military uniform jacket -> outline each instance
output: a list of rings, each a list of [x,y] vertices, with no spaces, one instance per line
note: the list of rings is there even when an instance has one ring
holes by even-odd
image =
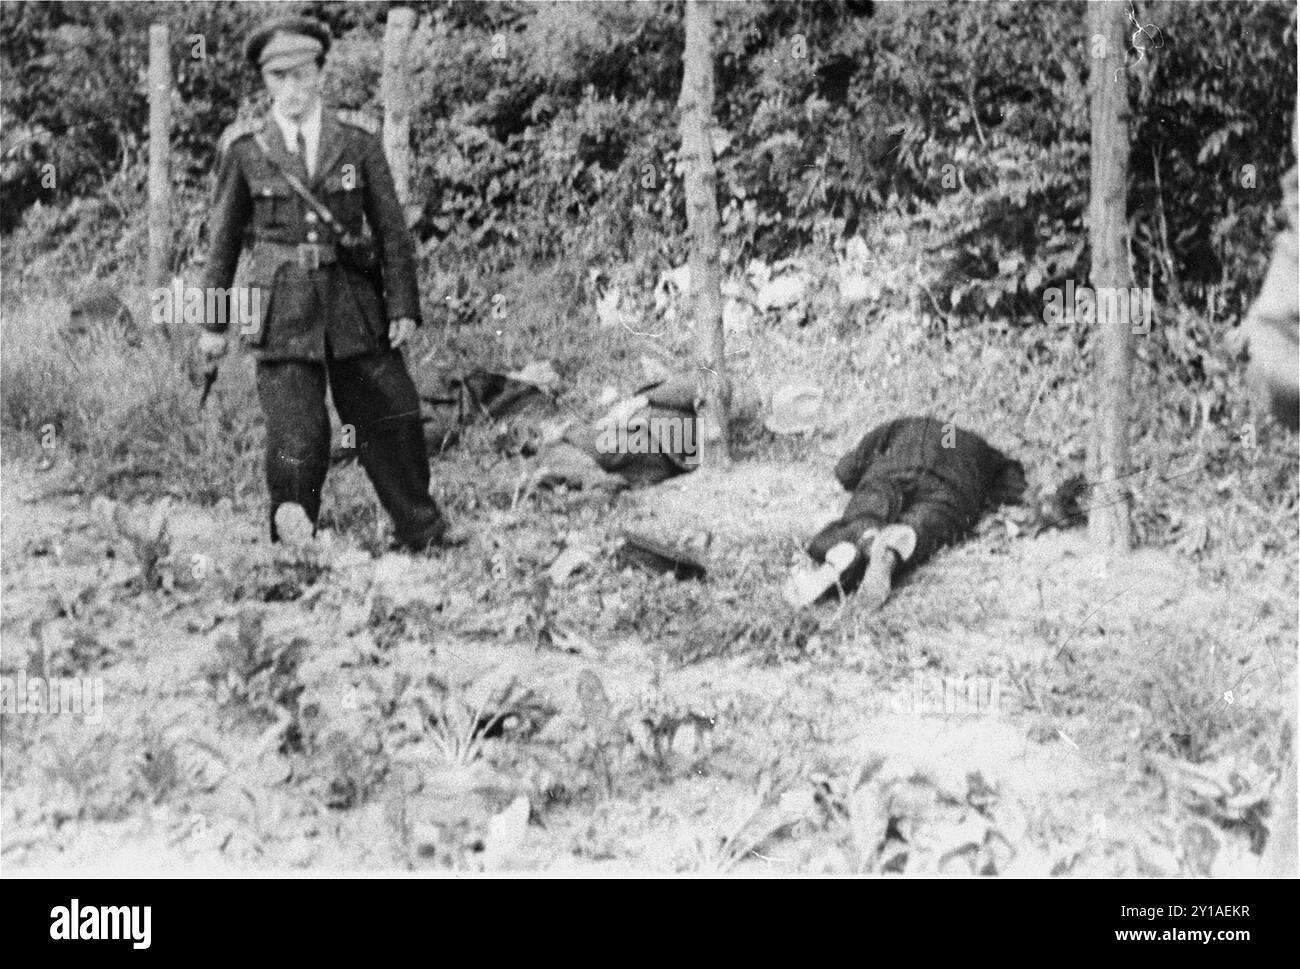
[[[414,248],[375,125],[361,116],[323,108],[314,175],[307,179],[298,159],[286,148],[280,127],[268,117],[230,126],[219,143],[217,181],[210,221],[210,250],[204,277],[205,293],[229,288],[243,249],[251,249],[243,284],[257,289],[259,319],[241,322],[237,329],[261,359],[324,360],[326,339],[333,357],[348,358],[388,349],[388,322],[405,316],[420,322]],[[366,273],[327,259],[316,269],[299,247],[333,249],[334,233],[290,185],[277,166],[297,174],[348,235],[360,235],[367,226],[380,255],[378,271]],[[236,317],[206,314],[203,327],[213,333],[224,333]]]

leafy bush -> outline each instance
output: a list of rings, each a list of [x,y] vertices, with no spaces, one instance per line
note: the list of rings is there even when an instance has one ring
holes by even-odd
[[[989,319],[1023,331],[1026,361],[1039,365],[1067,342],[1086,352],[1091,334],[1076,321],[1043,322],[1043,289],[1087,278],[1087,56],[1082,3],[767,3],[727,5],[715,46],[718,185],[725,272],[735,280],[754,258],[772,267],[791,257],[815,266],[860,237],[871,256],[863,271],[875,294],[852,312],[836,310],[819,281],[801,318],[848,335],[877,325],[885,308],[940,322],[945,333]],[[451,362],[515,366],[542,347],[586,381],[595,341],[607,369],[640,353],[618,328],[594,329],[592,305],[606,283],[618,287],[630,316],[648,315],[655,281],[685,260],[683,197],[676,156],[682,13],[675,3],[509,4],[425,3],[415,42],[413,140],[421,280],[430,321],[417,352]],[[0,155],[6,296],[42,294],[69,272],[130,279],[143,262],[147,25],[156,20],[171,26],[177,93],[174,105],[175,267],[183,272],[201,251],[213,152],[222,127],[257,103],[259,83],[242,61],[241,40],[264,11],[255,5],[202,2],[185,4],[24,4],[4,8],[1,109],[12,120]],[[1137,348],[1142,367],[1173,376],[1210,415],[1228,410],[1227,360],[1215,350],[1258,286],[1265,265],[1294,111],[1295,20],[1287,4],[1156,3],[1134,12],[1145,51],[1131,63],[1130,216],[1133,281],[1155,293],[1156,328]],[[71,363],[49,342],[5,354],[4,424],[30,432],[52,420],[109,470],[149,459],[174,480],[200,480],[212,495],[246,489],[253,478],[257,418],[218,401],[213,417],[192,421],[181,360],[150,346],[130,361],[140,379],[108,374],[123,358],[91,352]],[[329,19],[337,37],[327,80],[330,97],[347,106],[376,110],[384,8],[377,4],[290,4]],[[663,352],[690,352],[686,333],[674,331]],[[59,176],[49,189],[35,175],[49,161]]]
[[[817,223],[829,217],[848,235],[885,210],[916,213],[946,198],[955,177],[970,209],[933,256],[941,264],[975,234],[982,250],[941,270],[979,283],[950,308],[963,316],[999,308],[994,289],[1012,303],[1016,285],[1051,269],[1040,250],[1063,233],[1080,234],[1079,206],[1086,197],[1087,64],[1081,3],[889,4],[772,2],[728,8],[717,41],[720,196],[731,258],[783,258],[810,242]],[[579,260],[662,259],[681,235],[681,187],[674,171],[681,12],[676,4],[500,4],[477,11],[465,4],[430,4],[416,39],[414,139],[423,236],[436,240],[429,261],[498,270],[566,255]],[[1294,76],[1294,15],[1284,3],[1153,4],[1142,12],[1147,52],[1133,64],[1132,201],[1137,279],[1153,278],[1164,297],[1205,301],[1210,285],[1224,308],[1237,313],[1263,265],[1258,243],[1270,219],[1285,155]],[[176,84],[173,143],[183,259],[194,246],[217,135],[260,86],[242,60],[241,42],[262,11],[250,4],[27,4],[6,9],[4,31],[5,114],[19,120],[5,146],[6,231],[35,202],[62,204],[119,182],[122,192],[140,189],[147,120],[143,84],[149,22],[171,26]],[[347,106],[376,108],[383,10],[372,4],[292,4],[330,20],[338,36],[330,67],[330,95]],[[59,173],[52,190],[38,184],[46,161]],[[85,90],[78,79],[89,73],[105,81]],[[1207,37],[1240,37],[1241,43],[1204,43]],[[642,246],[649,228],[661,245]],[[139,206],[119,206],[121,222]]]

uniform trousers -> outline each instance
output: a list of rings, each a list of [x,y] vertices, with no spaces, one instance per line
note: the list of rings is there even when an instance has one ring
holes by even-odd
[[[381,503],[393,520],[398,543],[417,551],[442,538],[448,523],[429,492],[430,473],[417,393],[400,351],[394,349],[347,359],[334,359],[327,346],[324,362],[301,360],[261,360],[256,365],[256,385],[266,424],[265,470],[270,500],[272,541],[276,541],[274,514],[281,503],[296,502],[302,506],[314,525],[320,513],[322,489],[330,462],[330,422],[324,401],[328,386],[345,433],[351,427],[359,459]]]

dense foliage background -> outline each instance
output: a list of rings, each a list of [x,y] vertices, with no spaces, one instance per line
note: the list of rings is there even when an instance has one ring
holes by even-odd
[[[1087,70],[1082,3],[828,2],[727,4],[717,40],[719,187],[727,269],[739,277],[754,258],[769,266],[799,255],[811,265],[831,265],[854,235],[869,241],[871,298],[843,323],[867,327],[876,307],[906,305],[955,327],[990,318],[1032,328],[1031,350],[1068,337],[1072,320],[1042,327],[1043,288],[1086,277]],[[682,183],[675,167],[682,17],[680,3],[478,3],[420,2],[414,131],[425,296],[431,312],[459,323],[481,322],[509,280],[543,265],[568,267],[572,300],[591,306],[603,285],[618,283],[633,313],[650,313],[650,294],[663,273],[684,261]],[[200,251],[213,150],[222,128],[257,102],[259,82],[242,62],[241,42],[268,5],[209,2],[92,4],[27,2],[3,8],[3,141],[0,170],[6,277],[12,283],[77,273],[132,279],[143,259],[147,108],[144,88],[148,23],[167,22],[173,38],[177,271],[184,271]],[[1152,286],[1160,334],[1138,352],[1159,355],[1171,377],[1222,394],[1221,368],[1207,355],[1259,286],[1278,212],[1279,176],[1294,160],[1291,144],[1296,68],[1293,3],[1135,4],[1132,77],[1131,248],[1135,283]],[[276,13],[300,10],[328,20],[339,39],[330,61],[332,97],[345,106],[376,109],[385,4],[273,4]]]

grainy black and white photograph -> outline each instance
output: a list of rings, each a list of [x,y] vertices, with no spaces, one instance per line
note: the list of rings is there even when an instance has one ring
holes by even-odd
[[[1295,877],[1298,564],[1297,3],[1268,0],[467,2],[31,2],[0,5],[0,867],[11,876],[348,875],[1229,879]],[[49,914],[51,939],[149,938],[74,899]],[[1137,900],[1105,929],[1142,929],[1153,916]]]

